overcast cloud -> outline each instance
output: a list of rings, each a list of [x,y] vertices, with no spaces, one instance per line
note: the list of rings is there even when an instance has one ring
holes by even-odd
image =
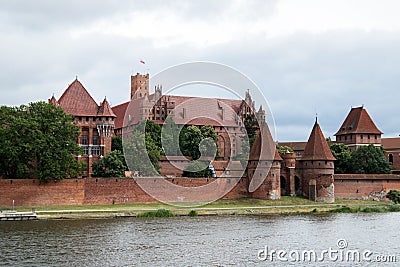
[[[324,1],[316,0],[288,1],[124,1],[24,1],[1,1],[0,14],[0,59],[1,105],[18,105],[50,98],[53,93],[57,99],[77,76],[98,103],[106,96],[114,106],[129,99],[130,74],[148,71],[153,75],[169,66],[190,61],[213,61],[232,66],[247,75],[260,87],[270,104],[276,123],[277,139],[281,141],[303,141],[307,139],[317,112],[320,124],[326,136],[332,136],[338,129],[352,106],[364,105],[386,137],[394,137],[400,134],[400,120],[398,114],[400,75],[400,2],[383,0],[379,1],[345,0]],[[139,64],[139,59],[146,60],[146,65]]]

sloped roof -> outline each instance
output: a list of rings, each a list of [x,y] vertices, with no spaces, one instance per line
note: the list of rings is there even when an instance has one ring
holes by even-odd
[[[174,102],[175,107],[174,112],[174,120],[176,124],[200,125],[223,126],[238,126],[237,114],[239,111],[242,100],[235,100],[211,98],[192,97],[168,95],[162,95],[170,102]],[[156,95],[152,94],[148,96],[149,103],[142,103],[145,98],[139,98],[119,105],[112,108],[112,109],[117,117],[115,121],[115,129],[122,128],[124,124],[124,119],[125,113],[129,114],[131,119],[130,123],[134,125],[139,124],[140,117],[139,115],[141,106],[147,106],[151,107]],[[162,121],[154,121],[157,123],[162,123]],[[129,122],[125,121],[125,125]]]
[[[115,129],[118,129],[123,127],[123,122],[125,114],[126,111],[129,104],[129,102],[124,102],[126,103],[123,103],[113,107],[112,108],[113,113],[117,116],[116,117],[114,121],[115,127]]]
[[[274,160],[282,160],[276,148],[276,145],[273,139],[268,126],[266,123],[262,123],[260,131],[256,136],[255,140],[250,150],[249,159],[250,160],[262,160],[269,161],[273,159]]]
[[[376,126],[366,110],[362,107],[355,107],[357,108],[352,108],[342,125],[338,131],[334,136],[349,134],[353,133],[354,134],[383,134]]]
[[[98,116],[107,116],[116,117],[116,116],[110,106],[106,98],[105,98],[103,102],[101,104],[98,111]]]
[[[395,150],[400,150],[400,138],[382,138],[381,141],[383,147],[386,151]]]
[[[313,128],[303,153],[302,156],[301,160],[336,160],[334,156],[333,156],[326,140],[319,125],[316,120]]]
[[[59,104],[66,113],[76,116],[96,116],[98,112],[98,106],[96,102],[91,96],[81,83],[76,79],[74,82],[70,84],[58,101]]]
[[[305,148],[307,144],[307,142],[279,142],[278,145],[281,146],[287,146],[293,149],[293,151],[304,151]]]
[[[51,98],[51,99],[48,100],[48,102],[54,104],[56,106],[58,106],[59,105],[55,97],[54,98],[54,94]]]

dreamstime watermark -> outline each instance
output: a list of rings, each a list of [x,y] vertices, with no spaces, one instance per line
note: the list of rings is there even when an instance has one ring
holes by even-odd
[[[275,137],[275,126],[271,110],[267,101],[258,86],[245,75],[237,70],[226,65],[210,62],[191,62],[170,67],[151,77],[148,83],[138,82],[139,88],[127,108],[124,119],[122,132],[124,152],[129,170],[134,174],[137,184],[149,195],[161,202],[181,206],[196,206],[205,204],[221,198],[234,188],[246,171],[243,162],[248,161],[250,148],[243,140],[248,140],[248,136],[244,126],[244,119],[251,112],[254,116],[261,106],[265,112],[265,116],[255,116],[258,125],[269,125],[260,129],[262,136],[268,134]],[[223,144],[219,152],[223,149],[225,159],[229,159],[226,164],[225,172],[213,181],[197,186],[171,182],[171,178],[161,176],[152,162],[151,152],[147,151],[146,135],[153,134],[146,131],[146,123],[148,119],[162,122],[161,143],[165,158],[171,166],[181,171],[191,171],[180,149],[179,136],[183,125],[210,125],[218,130],[218,143]],[[214,144],[206,138],[199,143],[200,159],[189,161],[189,166],[196,166],[193,171],[199,171],[198,166],[207,167],[218,151]],[[262,138],[263,145],[259,156],[272,162],[275,152],[275,144],[272,139]],[[258,161],[254,171],[256,179],[252,179],[249,185],[249,191],[253,192],[260,186],[266,177],[259,172],[260,164]],[[207,98],[207,87],[211,88],[214,95],[229,95],[238,100],[215,98]],[[173,97],[174,90],[188,89],[187,94],[199,97]],[[241,163],[234,159],[240,149],[242,153]],[[263,164],[263,173],[267,173],[270,165]],[[154,88],[154,95],[148,92]]]
[[[301,262],[308,263],[312,262],[319,263],[335,262],[350,263],[393,263],[397,262],[397,255],[385,255],[376,253],[368,249],[363,250],[355,249],[348,249],[348,242],[344,239],[339,239],[336,244],[336,247],[332,247],[322,250],[316,250],[312,249],[308,250],[298,250],[272,249],[267,246],[259,250],[257,256],[259,261],[278,262],[285,262],[292,263]]]

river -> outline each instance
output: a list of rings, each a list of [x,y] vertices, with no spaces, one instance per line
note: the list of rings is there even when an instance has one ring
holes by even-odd
[[[264,216],[207,216],[145,219],[140,218],[62,220],[51,220],[0,222],[0,265],[19,266],[289,266],[396,266],[400,264],[392,261],[400,261],[400,213],[370,213],[368,214],[351,214]]]

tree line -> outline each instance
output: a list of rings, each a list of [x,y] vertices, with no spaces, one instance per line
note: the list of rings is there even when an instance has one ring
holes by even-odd
[[[75,159],[74,155],[82,154],[81,149],[76,141],[80,133],[79,128],[70,122],[74,118],[66,114],[61,108],[45,102],[37,102],[16,107],[2,106],[0,108],[0,176],[7,178],[26,178],[35,177],[44,182],[51,180],[60,180],[66,178],[71,178],[78,177],[81,173],[84,166]]]

